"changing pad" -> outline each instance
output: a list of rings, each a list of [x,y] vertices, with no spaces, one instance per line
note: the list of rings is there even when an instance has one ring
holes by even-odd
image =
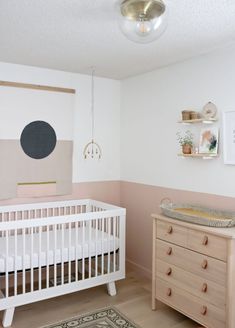
[[[176,219],[192,223],[206,226],[217,227],[230,227],[235,226],[235,213],[226,211],[212,209],[195,205],[185,204],[180,204],[169,203],[165,204],[161,204],[160,207],[164,215]]]

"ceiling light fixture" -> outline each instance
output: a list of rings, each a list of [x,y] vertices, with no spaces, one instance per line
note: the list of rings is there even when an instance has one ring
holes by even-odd
[[[118,0],[116,3],[118,14],[118,20],[120,28],[123,33],[129,40],[140,43],[149,43],[157,39],[164,31],[166,27],[167,19],[167,10],[166,6],[162,0]]]

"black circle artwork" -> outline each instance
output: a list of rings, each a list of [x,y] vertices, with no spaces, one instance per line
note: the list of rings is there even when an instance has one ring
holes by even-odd
[[[56,134],[54,130],[51,125],[44,121],[34,121],[26,125],[21,134],[20,140],[21,146],[26,155],[34,159],[42,159],[50,155],[53,151],[56,145],[57,137],[56,139]]]

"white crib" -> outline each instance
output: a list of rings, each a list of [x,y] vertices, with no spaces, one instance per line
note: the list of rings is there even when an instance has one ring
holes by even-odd
[[[107,284],[109,295],[116,295],[115,281],[125,277],[125,209],[93,200],[71,200],[73,201],[54,202],[8,206],[0,206],[0,310],[4,310],[3,327],[11,326],[15,307],[25,304],[77,291],[102,284]]]

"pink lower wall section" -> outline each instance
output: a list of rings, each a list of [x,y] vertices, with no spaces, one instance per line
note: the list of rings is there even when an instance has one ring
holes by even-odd
[[[93,182],[77,183],[73,184],[73,191],[71,195],[61,196],[16,198],[8,200],[0,201],[0,206],[4,205],[26,203],[52,201],[75,199],[90,198],[110,203],[127,208],[127,223],[126,236],[127,264],[146,276],[151,277],[152,247],[152,223],[151,214],[160,212],[159,207],[161,200],[166,197],[170,198],[174,202],[182,202],[205,205],[211,207],[235,211],[235,199],[233,198],[201,193],[178,190],[130,182],[110,181],[103,181],[99,182]]]
[[[127,262],[143,274],[149,277],[151,276],[152,248],[152,223],[151,214],[160,212],[159,206],[162,199],[166,197],[170,198],[174,202],[181,202],[205,205],[213,208],[217,208],[235,211],[235,199],[233,198],[203,193],[184,191],[165,188],[129,182],[121,182],[121,206],[127,208],[127,241],[126,245],[127,251]]]
[[[116,205],[120,205],[120,181],[103,181],[99,182],[95,182],[73,183],[73,190],[71,195],[61,196],[34,197],[20,197],[12,199],[4,200],[0,201],[0,206],[3,205],[26,203],[42,202],[63,200],[76,199],[91,198],[93,199],[111,203]],[[45,186],[45,195],[47,191],[48,186]]]

